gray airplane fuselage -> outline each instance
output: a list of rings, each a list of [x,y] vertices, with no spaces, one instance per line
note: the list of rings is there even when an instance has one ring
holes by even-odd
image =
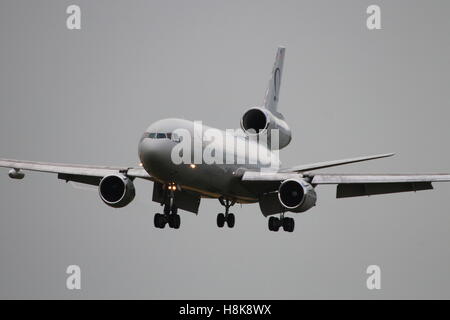
[[[191,121],[180,119],[165,119],[153,123],[145,132],[139,144],[139,158],[144,169],[152,176],[164,184],[174,183],[182,189],[193,191],[205,197],[217,198],[223,196],[243,203],[259,201],[253,188],[251,192],[241,181],[241,175],[246,170],[257,170],[275,163],[279,164],[278,158],[265,146],[249,140],[246,135],[233,134],[231,138],[235,142],[230,146],[225,143],[214,140],[205,141],[201,132],[196,131],[194,127],[195,123]],[[192,138],[189,150],[191,162],[178,164],[174,163],[172,157],[173,150],[179,142],[166,138],[160,139],[148,137],[149,133],[170,133],[184,129]],[[201,142],[201,150],[202,154],[207,146],[223,151],[223,163],[207,163],[202,159],[202,163],[194,162],[194,138]],[[203,133],[208,130],[212,130],[229,138],[231,133],[203,125],[202,127]],[[262,157],[247,150],[257,147],[266,152],[269,157]],[[233,162],[226,161],[226,153],[232,156]],[[234,147],[239,143],[247,148],[240,148]]]

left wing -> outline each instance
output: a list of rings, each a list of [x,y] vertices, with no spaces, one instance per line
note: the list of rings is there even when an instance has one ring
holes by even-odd
[[[265,192],[276,191],[283,180],[290,179],[304,179],[314,186],[320,185],[337,184],[337,198],[341,198],[403,192],[427,190],[433,189],[432,182],[450,182],[450,174],[317,174],[309,172],[303,173],[289,172],[266,172],[246,171],[242,177],[242,181],[248,182],[256,188]]]
[[[316,185],[321,184],[350,184],[361,183],[365,184],[376,183],[409,183],[432,182],[450,182],[450,174],[307,174],[304,175],[312,177],[311,183]]]
[[[313,163],[304,165],[295,166],[290,168],[284,169],[279,170],[279,172],[302,172],[315,170],[338,166],[360,162],[390,157],[394,155],[394,153],[389,153],[385,154],[381,154],[369,156],[365,156],[353,158],[338,160],[334,160],[330,161]]]
[[[450,182],[450,174],[392,174],[388,175],[384,174],[348,174],[344,175],[336,174],[316,174],[312,176],[311,182],[313,185],[328,184],[337,184],[336,198],[341,198],[376,195],[403,192],[429,190],[433,189],[432,182]]]
[[[143,168],[98,166],[79,165],[42,162],[27,161],[4,159],[0,159],[0,167],[10,168],[16,170],[10,172],[10,177],[23,178],[21,170],[25,170],[42,172],[58,174],[58,178],[63,180],[89,184],[94,185],[98,185],[100,181],[104,176],[121,173],[131,178],[140,178],[150,180],[154,180]]]

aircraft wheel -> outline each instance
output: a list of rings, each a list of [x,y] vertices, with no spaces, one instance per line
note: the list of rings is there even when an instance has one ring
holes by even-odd
[[[180,216],[177,214],[170,214],[168,217],[168,222],[170,227],[176,229],[178,229],[180,226]]]
[[[220,228],[224,227],[225,221],[225,215],[223,213],[219,213],[217,216],[217,226]]]
[[[175,229],[179,229],[180,227],[181,222],[180,215],[178,214],[171,214],[174,216],[173,219],[173,228]]]
[[[157,228],[161,228],[161,229],[165,227],[166,221],[166,220],[165,216],[159,213],[156,213],[154,217],[154,226]]]
[[[278,232],[280,225],[281,224],[279,219],[276,217],[270,217],[268,221],[268,226],[270,231]]]
[[[282,222],[283,228],[284,231],[289,232],[293,232],[295,227],[295,220],[292,218],[284,218]]]
[[[229,213],[226,218],[226,221],[229,228],[233,228],[235,224],[235,215],[233,213]]]
[[[179,214],[175,215],[177,216],[176,221],[176,227],[174,228],[179,229],[181,224],[181,219]]]

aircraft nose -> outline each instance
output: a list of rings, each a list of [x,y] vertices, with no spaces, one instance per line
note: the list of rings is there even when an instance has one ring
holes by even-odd
[[[164,171],[165,164],[171,159],[166,159],[166,153],[165,151],[166,147],[163,141],[154,139],[144,139],[139,145],[139,157],[142,164],[145,169],[151,173]]]

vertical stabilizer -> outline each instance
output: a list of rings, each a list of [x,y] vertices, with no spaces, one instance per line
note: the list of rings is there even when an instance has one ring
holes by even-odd
[[[285,52],[285,47],[278,47],[276,57],[271,76],[264,100],[264,107],[273,112],[277,112],[277,108],[279,97],[280,91],[280,87],[282,75],[283,67]]]

